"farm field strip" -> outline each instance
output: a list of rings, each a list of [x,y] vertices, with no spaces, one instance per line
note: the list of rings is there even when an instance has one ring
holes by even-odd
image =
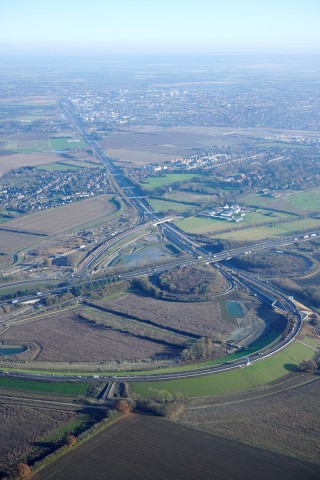
[[[121,148],[105,148],[105,151],[108,156],[113,159],[114,164],[125,164],[130,167],[131,164],[134,167],[138,166],[142,166],[148,164],[152,161],[157,162],[164,162],[172,159],[174,157],[172,155],[164,153],[158,153],[146,151],[129,149]]]
[[[320,208],[320,188],[316,188],[306,191],[293,192],[282,194],[277,198],[266,197],[256,194],[248,195],[241,200],[248,205],[256,205],[265,208],[273,208],[290,212],[299,214],[300,213],[319,212]]]
[[[56,163],[51,163],[43,165],[40,167],[39,168],[40,170],[51,171],[62,171],[75,170],[79,170],[80,166],[68,164],[60,162],[54,162]]]
[[[6,399],[7,403],[0,404],[1,428],[0,461],[2,473],[23,459],[27,459],[38,458],[47,454],[52,450],[52,442],[60,442],[66,431],[84,430],[85,424],[89,419],[88,415],[76,413],[62,406],[58,407],[52,404],[34,404],[30,401],[26,404],[15,404],[15,400],[13,397],[10,404],[10,397]]]
[[[217,234],[220,232],[224,233],[231,230],[240,230],[258,228],[256,225],[269,223],[273,225],[272,228],[277,224],[281,226],[287,223],[294,223],[292,220],[293,215],[290,214],[274,212],[274,215],[270,216],[266,214],[256,212],[247,214],[244,218],[244,220],[238,223],[234,222],[230,222],[213,218],[197,217],[193,216],[182,220],[176,220],[174,224],[185,232],[196,233],[204,233]]]
[[[113,213],[116,209],[115,205],[110,201],[114,198],[110,195],[102,195],[85,200],[53,208],[49,210],[24,216],[6,223],[6,229],[26,231],[29,233],[36,233],[49,234],[63,231],[66,228],[70,229],[88,222],[88,219],[95,219],[103,216],[109,213]]]
[[[102,371],[113,367],[116,369],[120,364],[119,362],[130,365],[139,360],[154,358],[164,358],[176,356],[181,349],[180,345],[150,338],[138,334],[134,335],[91,322],[77,314],[77,310],[70,308],[37,318],[30,318],[27,323],[14,323],[6,330],[1,333],[1,340],[9,340],[13,338],[22,344],[31,345],[31,349],[23,354],[27,363],[21,365],[15,370],[38,370],[49,369],[50,374],[61,371],[67,374],[80,369],[88,374],[98,370]],[[35,351],[32,345],[40,345],[41,349],[34,360],[30,360]],[[15,365],[2,367],[13,372]]]
[[[112,326],[115,328],[125,329],[133,333],[137,327],[141,329],[147,337],[149,331],[151,336],[152,334],[156,334],[156,338],[165,339],[163,340],[170,339],[178,344],[185,343],[190,341],[190,335],[186,336],[183,332],[179,333],[174,331],[168,327],[156,324],[154,325],[143,320],[124,315],[120,316],[115,313],[117,312],[109,312],[103,309],[99,309],[99,304],[95,307],[90,304],[89,311],[92,310],[98,318],[99,323]]]
[[[299,363],[304,360],[313,358],[315,352],[297,341],[293,341],[290,345],[268,358],[249,366],[245,367],[196,378],[178,379],[163,381],[153,381],[151,387],[159,389],[164,389],[170,392],[180,392],[186,397],[199,397],[213,395],[229,394],[247,390],[272,382],[290,373],[286,366],[291,364],[291,368],[296,368]],[[146,382],[137,382],[132,384],[134,392],[147,396],[150,385]]]
[[[53,234],[42,237],[38,235],[31,235],[20,233],[8,232],[4,231],[1,233],[0,244],[0,251],[8,253],[16,253],[19,255],[18,262],[23,258],[22,254],[29,249],[36,246],[49,239],[51,240],[69,231],[68,228]],[[121,214],[123,208],[123,203],[120,201],[120,209],[116,204],[114,213],[107,213],[106,215],[100,216],[94,220],[89,221],[76,226],[72,226],[71,230],[76,229],[91,228],[98,227],[105,224],[106,222],[116,218]]]
[[[178,212],[182,212],[190,210],[191,208],[197,206],[193,204],[187,204],[175,202],[170,201],[170,200],[155,199],[151,199],[150,198],[149,203],[153,209],[157,212],[166,212],[169,210],[175,210]]]
[[[139,295],[129,293],[121,297],[99,302],[100,306],[116,314],[124,315],[141,320],[150,321],[154,322],[160,326],[173,328],[177,330],[198,336],[207,336],[211,338],[215,333],[228,333],[234,328],[230,323],[220,321],[219,306],[215,301],[200,303],[176,302],[166,301],[145,297],[141,300]]]
[[[298,234],[310,230],[320,229],[320,219],[307,218],[300,220],[279,224],[273,227],[260,226],[240,230],[236,230],[232,232],[220,233],[216,233],[211,236],[223,239],[237,240],[242,241],[257,241],[269,238],[276,238],[283,236]]]
[[[0,285],[0,295],[7,295],[12,293],[16,293],[18,290],[22,290],[31,289],[34,291],[40,291],[50,287],[53,287],[59,284],[59,280],[48,280],[46,281],[34,281],[36,282],[31,281],[10,286]]]
[[[0,172],[6,172],[10,170],[15,168],[19,168],[25,166],[32,166],[37,167],[57,161],[61,160],[61,157],[54,153],[48,152],[43,153],[39,152],[26,153],[20,152],[22,153],[16,153],[0,156]]]
[[[0,377],[0,388],[6,388],[26,391],[33,392],[40,392],[48,395],[55,394],[72,396],[75,395],[81,395],[86,396],[90,384],[82,382],[56,382],[47,381],[29,380],[6,377]]]
[[[167,174],[163,176],[153,177],[148,177],[144,180],[142,184],[141,184],[143,188],[150,189],[152,189],[173,184],[173,183],[186,181],[196,177],[200,177],[203,175],[195,174]]]
[[[320,438],[318,434],[319,420],[319,407],[318,398],[320,391],[320,380],[310,375],[309,381],[299,385],[289,384],[282,390],[256,392],[256,396],[242,395],[225,397],[210,406],[210,401],[205,405],[188,407],[181,414],[178,421],[184,424],[205,430],[224,437],[242,441],[246,439],[246,443],[293,456],[303,458],[311,462],[320,463],[318,452],[320,447]]]
[[[208,480],[214,474],[220,480],[229,480],[237,470],[237,480],[251,480],[257,476],[267,480],[282,478],[285,471],[291,480],[316,480],[319,466],[281,455],[216,436],[156,417],[138,416],[132,414],[100,432],[89,441],[75,448],[67,455],[63,456],[34,476],[34,480],[43,480],[47,479],[58,480],[65,477],[69,480],[86,480],[92,477],[93,468],[95,480],[103,480],[116,477],[122,480],[130,480],[134,471],[142,479],[163,480],[185,480],[189,479]],[[123,452],[119,463],[119,448]]]

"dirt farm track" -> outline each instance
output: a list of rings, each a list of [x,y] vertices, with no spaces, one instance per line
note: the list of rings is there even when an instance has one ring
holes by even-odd
[[[228,480],[232,479],[243,480],[281,480],[315,480],[319,478],[320,468],[316,465],[219,437],[202,432],[156,417],[130,415],[126,418],[123,418],[88,441],[61,458],[34,476],[32,480],[112,480],[132,480],[136,478],[140,480]]]

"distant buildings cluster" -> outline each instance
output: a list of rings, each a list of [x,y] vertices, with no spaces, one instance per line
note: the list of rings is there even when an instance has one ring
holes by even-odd
[[[238,205],[228,205],[228,204],[223,207],[216,210],[212,210],[203,212],[198,216],[213,218],[223,220],[230,222],[242,222],[246,214],[246,210]]]

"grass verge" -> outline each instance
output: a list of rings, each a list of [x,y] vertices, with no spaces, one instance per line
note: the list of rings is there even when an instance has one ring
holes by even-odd
[[[57,394],[74,396],[75,395],[81,395],[86,396],[88,389],[90,385],[88,383],[74,382],[63,382],[47,381],[31,380],[8,377],[9,378],[3,377],[5,378],[0,378],[0,388],[8,388],[12,389],[28,391],[33,392],[39,392],[47,394]]]
[[[133,383],[131,388],[134,392],[144,396],[148,396],[150,387],[161,390],[166,390],[172,393],[176,392],[180,392],[186,397],[195,397],[234,393],[247,390],[273,382],[295,370],[302,360],[309,360],[313,358],[315,353],[311,348],[299,342],[293,341],[290,345],[274,355],[249,366],[215,374],[189,378],[164,381],[141,382]]]

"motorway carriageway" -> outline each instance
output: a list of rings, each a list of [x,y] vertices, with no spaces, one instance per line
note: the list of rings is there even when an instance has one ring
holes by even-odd
[[[207,375],[244,367],[262,360],[280,351],[293,341],[301,329],[303,315],[296,307],[294,303],[285,295],[274,287],[241,272],[239,272],[235,275],[227,271],[228,275],[231,275],[234,281],[265,301],[266,295],[270,298],[270,302],[281,299],[282,304],[287,314],[291,315],[291,320],[292,325],[288,332],[287,336],[279,341],[276,345],[273,344],[270,348],[266,347],[261,351],[256,352],[250,355],[225,364],[214,365],[203,368],[196,368],[192,370],[172,373],[145,374],[141,374],[102,376],[95,375],[91,377],[75,375],[61,375],[35,374],[19,372],[1,373],[0,376],[6,376],[36,380],[67,381],[88,381],[92,382],[104,380],[109,382],[122,381],[130,382],[139,381],[154,381],[193,377]],[[221,271],[225,270],[225,267],[220,267]]]

